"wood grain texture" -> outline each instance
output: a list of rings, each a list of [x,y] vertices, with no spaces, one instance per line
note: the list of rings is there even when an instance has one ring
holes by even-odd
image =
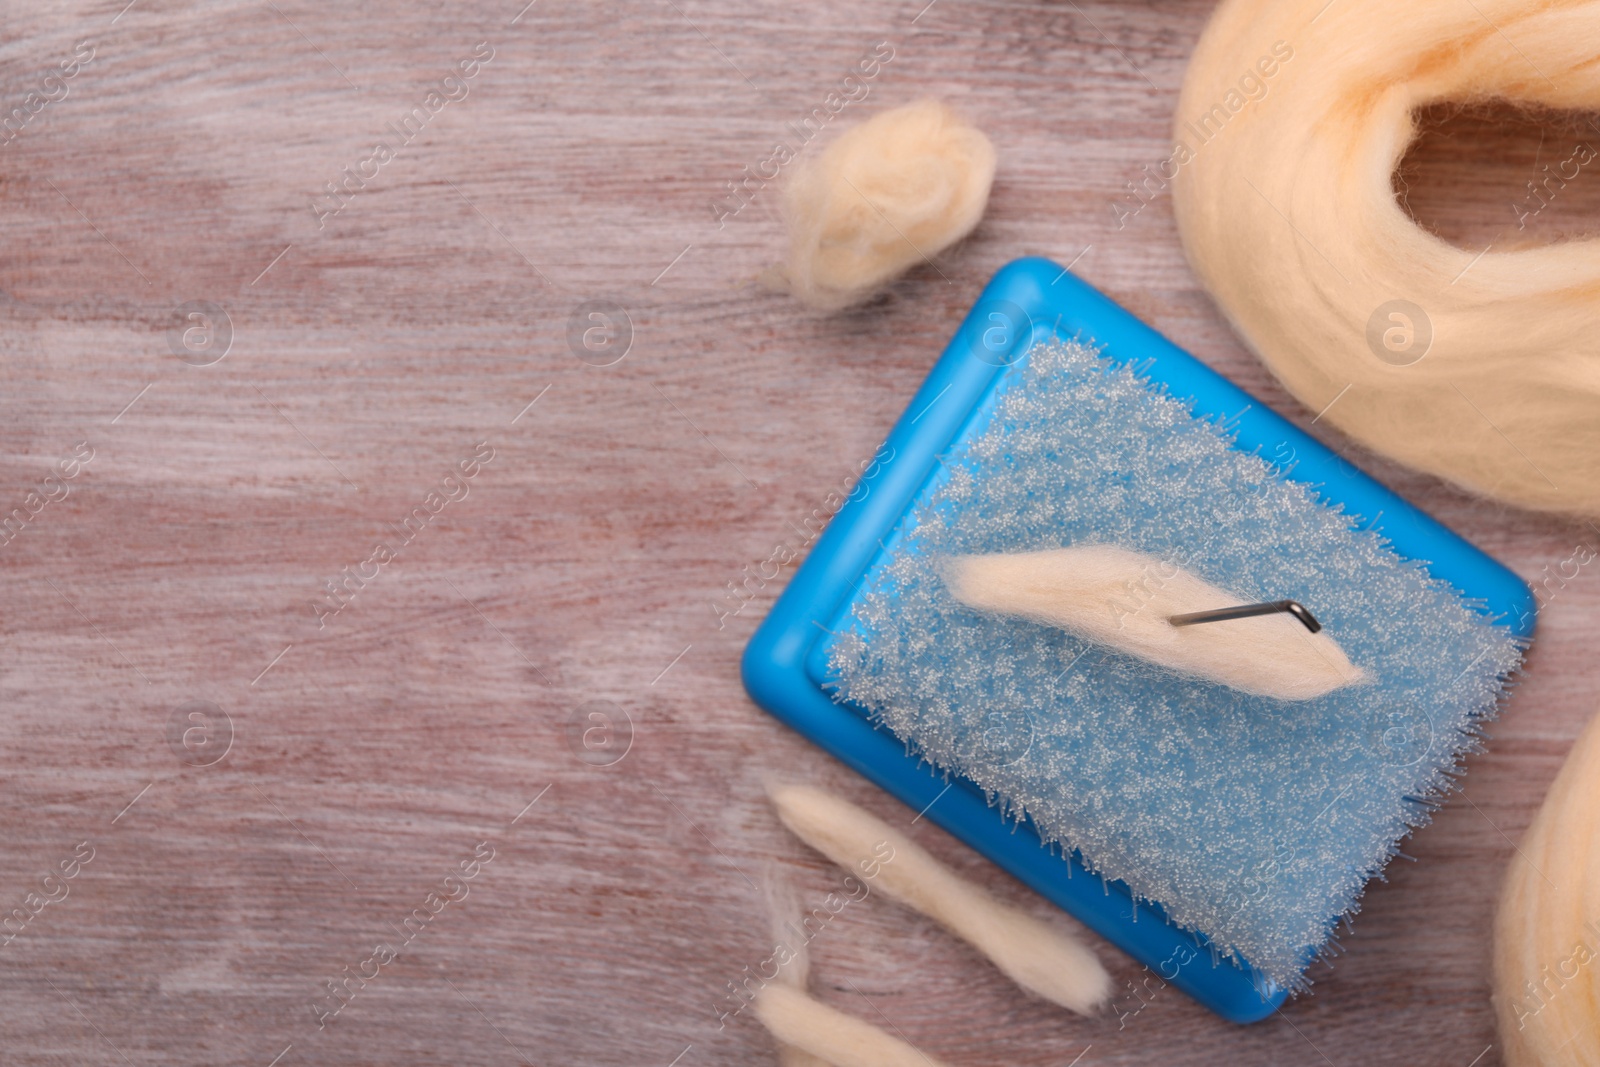
[[[0,1042],[7,1064],[716,1064],[774,1063],[773,1046],[747,1012],[718,1028],[725,985],[771,952],[760,879],[775,870],[816,903],[839,876],[780,829],[760,790],[768,774],[816,781],[905,824],[912,815],[754,708],[738,683],[737,657],[781,582],[719,628],[715,603],[870,455],[990,274],[1025,253],[1060,258],[1191,352],[1305,426],[1311,419],[1242,348],[1187,270],[1164,195],[1118,229],[1111,204],[1140,167],[1160,160],[1184,65],[1211,7],[1205,0],[958,0],[744,5],[728,0],[463,4],[389,4],[98,2],[9,7],[0,55],[0,114],[86,38],[96,55],[0,152],[1,515],[15,509],[80,440],[95,458],[0,551],[0,910],[16,908],[85,840],[95,857],[0,953]],[[1169,990],[1127,1020],[1077,1018],[1023,998],[964,945],[883,900],[850,906],[813,944],[815,989],[832,1005],[881,1023],[950,1064],[1495,1064],[1488,974],[1491,903],[1516,841],[1593,703],[1600,586],[1591,567],[1552,597],[1524,681],[1456,798],[1369,893],[1335,967],[1318,969],[1316,993],[1249,1029],[1223,1023]],[[1001,161],[989,214],[973,237],[863,311],[821,318],[753,283],[782,247],[770,188],[719,229],[711,205],[880,40],[896,55],[838,123],[929,93],[949,99],[992,136]],[[1504,224],[1554,119],[1511,129],[1445,118],[1405,171],[1412,210],[1464,247]],[[1504,510],[1353,449],[1357,462],[1533,580],[1600,536],[1588,524]],[[494,58],[321,229],[311,203],[482,41]],[[313,612],[324,582],[357,565],[483,440],[495,458],[324,627]],[[495,856],[323,1030],[312,1009],[484,842]],[[627,357],[606,368],[579,361],[567,344],[570,315],[593,298],[623,303],[635,331]],[[632,749],[607,768],[580,762],[569,743],[568,718],[591,701],[611,701],[632,720]],[[232,721],[232,750],[213,766],[186,766],[167,740],[176,708],[213,701]],[[182,302],[224,306],[234,335],[221,362],[192,367],[168,346]],[[932,852],[1009,900],[1050,910],[923,819],[912,830]],[[1540,224],[1582,228],[1589,174],[1543,212]],[[1099,943],[1120,984],[1138,968]]]

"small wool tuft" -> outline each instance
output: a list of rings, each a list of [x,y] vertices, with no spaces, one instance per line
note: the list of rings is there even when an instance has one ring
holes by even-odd
[[[845,132],[818,157],[800,163],[784,190],[784,211],[791,241],[784,274],[794,296],[819,309],[834,310],[863,302],[891,280],[966,236],[982,218],[995,172],[996,154],[987,137],[939,101],[928,99],[883,113]]]
[[[1206,679],[1250,694],[1285,700],[1309,700],[1365,678],[1326,631],[1312,634],[1298,621],[1282,613],[1177,628],[1168,621],[1169,616],[1237,605],[1245,601],[1181,569],[1176,563],[1111,545],[1080,545],[1042,551],[950,557],[943,570],[946,583],[957,600],[978,610],[1024,618],[1063,629],[1088,640],[1149,661],[1184,675]]]

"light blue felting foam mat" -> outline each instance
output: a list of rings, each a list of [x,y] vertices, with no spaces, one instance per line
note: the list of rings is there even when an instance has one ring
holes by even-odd
[[[1329,943],[1334,923],[1354,911],[1363,888],[1445,796],[1484,719],[1493,715],[1533,627],[1533,597],[1518,578],[1179,350],[1069,273],[1044,260],[1022,260],[1004,269],[990,285],[852,495],[752,641],[744,662],[746,683],[755,699],[1225,1017],[1244,1022],[1269,1015]],[[1160,558],[1249,600],[1293,599],[1309,607],[1370,681],[1308,701],[1284,702],[1185,677],[1046,625],[976,612],[955,601],[939,576],[946,555],[1028,551],[1082,544],[1115,544]]]

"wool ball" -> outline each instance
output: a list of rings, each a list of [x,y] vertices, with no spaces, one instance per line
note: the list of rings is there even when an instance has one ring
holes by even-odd
[[[784,189],[783,208],[791,242],[784,271],[789,288],[802,301],[819,309],[834,310],[861,303],[912,266],[933,257],[972,231],[984,212],[995,172],[996,156],[988,137],[937,100],[926,99],[879,115],[846,131],[817,157],[800,162]]]

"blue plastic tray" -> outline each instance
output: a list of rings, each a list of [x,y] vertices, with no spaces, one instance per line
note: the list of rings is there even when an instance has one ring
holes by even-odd
[[[938,456],[969,430],[973,414],[1033,343],[1056,336],[1094,341],[1109,359],[1130,364],[1190,404],[1194,415],[1227,423],[1240,450],[1295,459],[1289,479],[1308,484],[1327,502],[1343,505],[1352,522],[1380,531],[1398,554],[1418,561],[1524,640],[1532,635],[1536,606],[1530,590],[1513,573],[1212,371],[1081,280],[1049,260],[1028,257],[1005,266],[992,280],[890,434],[877,462],[835,517],[749,644],[741,662],[745,686],[757,703],[1114,943],[1170,983],[1226,1019],[1245,1024],[1271,1015],[1287,994],[1247,966],[1216,960],[1202,939],[1169,923],[1159,907],[1135,903],[1126,885],[1089,874],[1075,853],[1064,856],[1043,846],[1030,822],[1009,822],[968,779],[947,776],[907,753],[902,741],[870,724],[862,708],[835,703],[822,684],[829,679],[825,643],[852,606],[858,584],[934,471]]]

